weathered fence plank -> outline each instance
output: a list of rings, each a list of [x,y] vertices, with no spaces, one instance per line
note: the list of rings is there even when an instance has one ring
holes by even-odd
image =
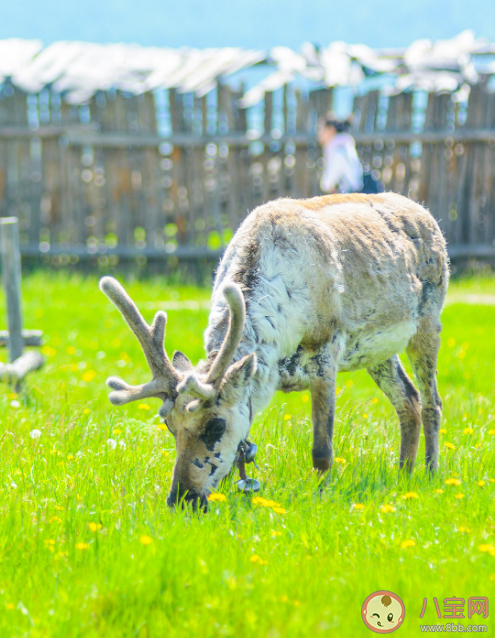
[[[40,255],[58,265],[86,259],[106,265],[122,258],[184,258],[218,254],[249,210],[268,200],[283,196],[306,197],[318,194],[323,162],[316,138],[316,121],[334,106],[332,89],[319,89],[308,94],[288,86],[265,96],[264,106],[251,115],[237,105],[244,88],[233,89],[224,83],[202,98],[173,89],[162,90],[157,103],[152,92],[135,97],[116,90],[98,91],[88,104],[75,107],[65,104],[56,93],[46,88],[38,97],[29,97],[6,83],[0,91],[0,217],[15,215],[20,219],[21,249],[24,255]],[[388,188],[424,202],[437,217],[453,251],[472,253],[475,246],[495,251],[495,134],[494,97],[481,85],[472,90],[465,123],[459,118],[466,106],[453,102],[451,94],[429,95],[426,109],[420,112],[411,93],[388,96],[375,91],[355,97],[353,130],[362,164]],[[171,130],[168,138],[163,136],[164,121]]]
[[[2,270],[2,276],[7,302],[8,328],[9,337],[8,342],[10,361],[13,362],[22,355],[24,343],[22,328],[21,287],[21,269],[19,243],[18,219],[14,217],[0,218],[0,246]]]

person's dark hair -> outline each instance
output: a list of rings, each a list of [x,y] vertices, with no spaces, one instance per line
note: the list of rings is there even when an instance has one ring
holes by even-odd
[[[343,119],[337,117],[332,113],[330,113],[325,116],[324,121],[324,127],[332,126],[336,129],[337,133],[345,132],[349,130],[351,125],[351,117]]]

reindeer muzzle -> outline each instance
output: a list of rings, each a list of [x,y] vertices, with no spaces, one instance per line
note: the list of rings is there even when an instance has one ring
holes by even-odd
[[[185,509],[189,507],[195,512],[207,512],[209,508],[208,498],[206,494],[198,494],[190,490],[177,492],[177,490],[172,490],[167,497],[167,505],[172,508],[180,507],[180,508]]]

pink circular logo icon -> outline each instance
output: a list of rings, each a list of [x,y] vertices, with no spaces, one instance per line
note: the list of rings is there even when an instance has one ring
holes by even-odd
[[[405,606],[401,599],[394,593],[386,590],[382,590],[372,593],[367,597],[362,606],[362,618],[366,626],[375,633],[384,634],[390,633],[396,630],[403,622],[405,615]]]

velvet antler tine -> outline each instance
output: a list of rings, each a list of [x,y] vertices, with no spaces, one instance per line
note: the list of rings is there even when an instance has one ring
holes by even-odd
[[[245,321],[245,304],[243,295],[241,289],[237,284],[232,283],[225,286],[223,292],[229,307],[229,322],[226,334],[218,354],[211,367],[206,380],[207,383],[218,385],[232,360],[243,333]]]
[[[134,303],[125,290],[117,280],[108,276],[100,279],[100,288],[102,291],[120,311],[123,317],[137,338],[141,341],[141,337],[149,331],[149,327],[144,320]]]
[[[164,348],[165,327],[167,318],[164,312],[160,311],[156,314],[151,328],[147,324],[132,300],[118,281],[111,277],[104,277],[100,282],[100,288],[109,298],[119,310],[138,340],[153,374],[158,373],[164,374],[177,384],[179,377],[168,358]]]
[[[121,285],[111,277],[104,277],[100,282],[101,289],[119,310],[140,343],[153,376],[151,381],[143,385],[133,386],[116,377],[108,378],[107,383],[112,390],[109,397],[110,401],[117,406],[136,400],[154,397],[162,399],[164,403],[160,411],[162,416],[170,411],[173,407],[177,384],[180,379],[180,375],[173,367],[167,356],[164,346],[164,340],[167,315],[161,311],[156,314],[151,327],[147,324],[134,303]]]
[[[137,400],[159,396],[158,395],[163,392],[163,388],[158,387],[158,384],[154,381],[137,386],[131,386],[121,379],[117,377],[111,377],[107,379],[107,385],[114,391],[110,393],[109,398],[110,402],[115,405],[122,405]]]
[[[205,400],[213,400],[217,395],[217,390],[213,385],[204,383],[197,378],[194,372],[188,373],[177,387],[177,391],[180,393],[190,394],[198,398]]]

